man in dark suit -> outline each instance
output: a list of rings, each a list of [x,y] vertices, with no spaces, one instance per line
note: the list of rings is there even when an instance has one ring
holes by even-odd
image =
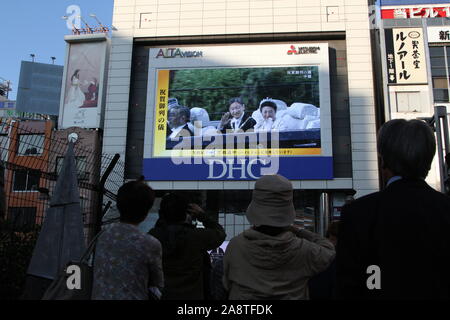
[[[169,108],[168,115],[168,125],[166,135],[168,140],[178,140],[179,137],[193,136],[193,132],[189,129],[188,123],[190,119],[190,111],[188,107],[178,105],[174,105]]]
[[[388,184],[383,190],[358,199],[343,208],[337,248],[337,297],[343,299],[450,299],[450,198],[432,189],[424,180],[430,169],[436,148],[435,138],[431,129],[423,121],[396,119],[384,124],[378,133],[378,150],[382,167],[382,173]]]
[[[250,115],[245,115],[245,105],[241,98],[232,98],[229,102],[229,112],[225,113],[222,117],[221,122],[218,129],[221,133],[232,132],[244,132],[249,130],[253,128],[256,122]]]

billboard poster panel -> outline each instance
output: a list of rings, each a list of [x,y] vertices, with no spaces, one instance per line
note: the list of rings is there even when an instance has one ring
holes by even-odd
[[[100,121],[102,101],[102,92],[105,64],[105,58],[107,47],[106,40],[99,42],[73,43],[69,46],[68,60],[66,67],[64,84],[64,98],[60,109],[61,127],[66,128],[74,126],[84,128],[98,128],[100,125]]]
[[[427,84],[427,70],[425,54],[425,47],[423,35],[423,30],[420,28],[397,28],[385,30],[386,48],[388,72],[388,84]]]
[[[332,179],[331,124],[328,60],[328,44],[274,44],[262,45],[214,46],[198,48],[150,48],[149,84],[144,158],[144,176],[149,180],[253,180],[264,174],[280,173],[291,179]]]

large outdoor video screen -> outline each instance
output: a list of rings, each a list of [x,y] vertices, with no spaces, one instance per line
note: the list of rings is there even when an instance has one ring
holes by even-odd
[[[222,68],[158,70],[157,116],[155,118],[155,156],[177,156],[176,150],[184,150],[178,155],[186,156],[191,155],[196,156],[203,155],[207,152],[216,154],[239,155],[251,155],[267,153],[274,155],[317,155],[321,153],[320,128],[320,103],[319,66],[293,66],[291,67]],[[222,116],[228,113],[228,120],[221,123]],[[236,107],[241,110],[229,112]]]
[[[279,173],[292,180],[333,179],[332,161],[331,110],[328,45],[324,43],[282,44],[240,44],[199,46],[189,46],[181,48],[150,48],[144,150],[143,176],[150,181],[182,181],[255,180],[263,174]],[[263,170],[270,167],[272,171]]]

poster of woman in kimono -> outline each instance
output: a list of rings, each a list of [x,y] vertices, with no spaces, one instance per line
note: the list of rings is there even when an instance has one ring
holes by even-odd
[[[106,49],[106,41],[101,42],[75,43],[70,45],[68,61],[66,68],[65,92],[62,116],[62,127],[65,128],[73,126],[87,128],[94,128],[99,127],[99,120],[101,111],[100,105],[99,92],[102,85],[99,79],[103,79],[102,74],[104,68]]]

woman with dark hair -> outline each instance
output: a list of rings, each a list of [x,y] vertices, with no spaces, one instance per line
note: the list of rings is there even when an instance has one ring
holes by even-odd
[[[117,207],[120,213],[120,222],[107,226],[97,241],[94,257],[94,273],[92,295],[92,300],[147,300],[151,297],[151,293],[158,295],[164,284],[161,257],[161,245],[157,239],[140,231],[138,226],[146,217],[154,202],[155,193],[147,184],[141,181],[132,181],[125,184],[118,190],[117,199]]]
[[[274,130],[281,131],[287,129],[287,128],[282,119],[276,117],[277,107],[276,103],[270,99],[264,99],[261,103],[259,109],[264,120],[255,125],[255,131],[270,131]]]
[[[159,218],[155,226],[149,233],[161,242],[163,256],[162,260],[165,284],[161,299],[168,300],[202,300],[208,297],[210,262],[207,252],[220,246],[226,237],[224,230],[221,225],[209,218],[203,210],[197,204],[191,204],[183,195],[176,193],[169,193],[163,197],[160,205]],[[190,220],[195,219],[203,223],[204,228],[197,228]]]

